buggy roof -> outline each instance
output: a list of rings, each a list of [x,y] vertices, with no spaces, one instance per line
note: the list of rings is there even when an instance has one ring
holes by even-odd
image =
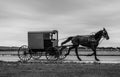
[[[49,31],[28,31],[28,33],[50,33],[55,32],[55,33],[59,31],[56,30],[53,30]]]

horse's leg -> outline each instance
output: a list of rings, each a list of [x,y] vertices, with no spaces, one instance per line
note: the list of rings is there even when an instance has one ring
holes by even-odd
[[[67,54],[66,52],[65,56],[69,55],[70,51],[71,51],[71,49],[75,48],[74,44],[73,46],[69,48]]]
[[[95,48],[93,44],[92,47],[89,47],[92,49],[93,53],[86,55],[89,56],[93,56],[95,54],[94,51]]]
[[[97,57],[96,52],[96,48],[95,48],[91,50],[95,51],[94,52],[95,59],[96,61],[100,61]]]
[[[75,49],[76,55],[79,61],[81,61],[81,59],[78,54],[78,46],[76,46]]]
[[[94,55],[94,51],[92,54],[88,54],[87,56],[91,56]]]

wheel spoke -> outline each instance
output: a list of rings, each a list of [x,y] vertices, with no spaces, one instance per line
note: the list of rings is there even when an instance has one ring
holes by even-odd
[[[28,46],[24,45],[22,46],[18,49],[18,57],[19,57],[21,61],[26,61],[30,60],[31,56],[30,50],[31,51]]]

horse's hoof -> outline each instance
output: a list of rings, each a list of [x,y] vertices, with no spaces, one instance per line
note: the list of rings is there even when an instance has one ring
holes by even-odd
[[[79,58],[78,59],[79,61],[83,61]]]
[[[96,61],[101,61],[98,59],[96,59]]]
[[[65,57],[69,55],[67,54],[65,54]]]

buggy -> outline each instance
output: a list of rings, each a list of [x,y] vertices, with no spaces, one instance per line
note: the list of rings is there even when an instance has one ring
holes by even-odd
[[[61,60],[65,58],[65,53],[67,53],[67,49],[66,46],[58,46],[58,32],[57,30],[53,30],[51,31],[29,31],[28,34],[28,46],[26,45],[21,45],[23,46],[19,47],[18,52],[18,56],[21,61],[29,61],[31,58],[36,59],[40,59],[41,56],[46,56],[47,60]]]

